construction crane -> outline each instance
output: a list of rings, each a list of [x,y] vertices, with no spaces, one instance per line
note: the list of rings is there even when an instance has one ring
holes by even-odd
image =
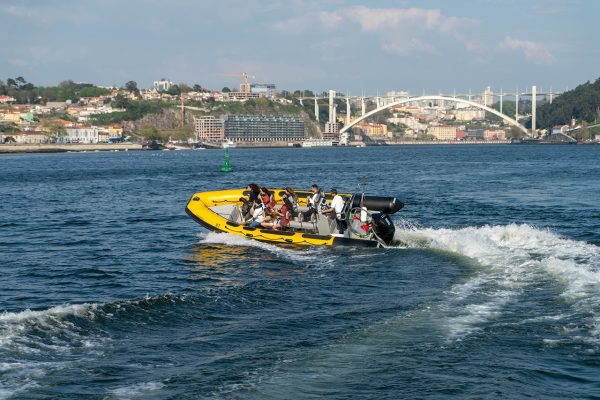
[[[246,72],[240,72],[242,73],[237,72],[239,73],[230,73],[220,74],[223,76],[234,76],[239,77],[241,74],[243,82],[240,86],[240,92],[249,93],[250,91],[250,87],[249,78],[254,79],[257,77]]]

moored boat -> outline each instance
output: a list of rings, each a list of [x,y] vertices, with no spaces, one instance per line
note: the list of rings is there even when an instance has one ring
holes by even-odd
[[[308,211],[306,197],[313,194],[311,192],[297,191],[298,197],[299,213],[298,217],[290,220],[289,226],[282,229],[262,228],[254,228],[245,225],[242,215],[240,197],[247,196],[249,192],[243,189],[226,190],[195,193],[187,203],[186,210],[190,217],[208,230],[227,233],[266,242],[286,244],[326,246],[352,246],[385,247],[393,241],[395,229],[390,217],[405,205],[394,197],[369,196],[362,193],[348,194],[341,194],[344,204],[341,216],[346,222],[346,230],[340,234],[335,219],[316,211],[306,222],[303,217]],[[270,189],[277,203],[281,204],[285,191],[281,189]],[[331,193],[324,193],[322,202],[331,201],[333,197]]]

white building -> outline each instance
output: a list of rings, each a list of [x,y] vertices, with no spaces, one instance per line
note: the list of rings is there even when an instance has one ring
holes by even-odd
[[[171,80],[162,79],[161,80],[153,82],[153,87],[158,91],[168,91],[174,84]]]
[[[425,131],[429,125],[419,122],[419,120],[413,117],[398,117],[396,113],[394,118],[387,118],[387,122],[399,125],[402,124],[406,126],[410,129],[417,131]]]
[[[4,143],[8,144],[12,143],[19,144],[38,144],[47,143],[48,138],[45,132],[35,131],[23,131],[21,132],[8,132],[0,133],[0,143]]]
[[[99,143],[99,128],[94,126],[91,127],[78,126],[74,127],[65,128],[65,135],[59,138],[58,143],[71,143],[94,144]]]

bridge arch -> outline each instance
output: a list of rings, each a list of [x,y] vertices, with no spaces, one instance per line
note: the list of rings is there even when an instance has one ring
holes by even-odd
[[[369,117],[379,112],[396,106],[413,102],[434,100],[437,101],[447,101],[465,104],[482,109],[495,115],[501,118],[510,125],[516,127],[522,131],[527,135],[529,135],[528,130],[514,119],[507,116],[492,108],[472,101],[459,98],[431,95],[429,96],[422,96],[399,100],[377,108],[369,112],[353,121],[348,125],[344,126],[340,131],[340,133],[346,132],[354,126]]]

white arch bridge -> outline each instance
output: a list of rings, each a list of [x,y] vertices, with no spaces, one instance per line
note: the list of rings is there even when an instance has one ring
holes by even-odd
[[[363,115],[349,123],[348,123],[340,130],[340,134],[344,133],[351,129],[354,125],[358,124],[364,120],[384,110],[400,105],[407,104],[412,102],[429,101],[445,101],[465,104],[474,107],[484,110],[499,117],[511,126],[515,126],[529,136],[528,130],[516,120],[492,108],[473,101],[459,98],[436,95],[424,95],[426,96],[421,96],[404,99],[385,104]]]

